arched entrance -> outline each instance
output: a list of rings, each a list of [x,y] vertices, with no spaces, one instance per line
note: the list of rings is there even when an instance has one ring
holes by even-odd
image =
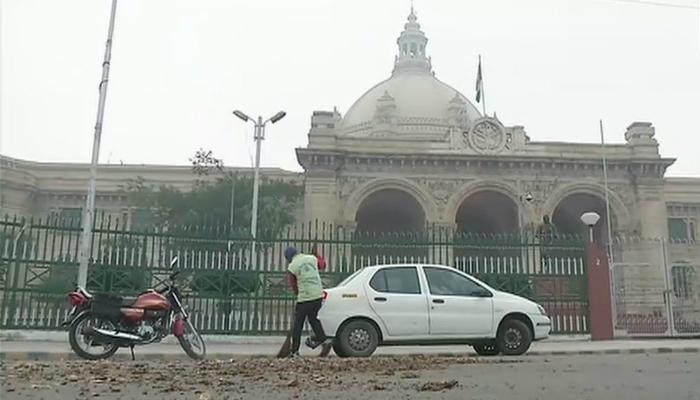
[[[455,221],[459,232],[473,234],[489,235],[500,234],[513,234],[519,232],[519,214],[518,205],[508,196],[500,192],[492,190],[484,190],[475,193],[466,198],[460,206],[457,212]]]
[[[561,235],[586,235],[587,228],[580,219],[581,215],[587,212],[596,212],[602,217],[594,228],[594,237],[606,244],[608,240],[608,232],[607,228],[608,220],[605,200],[597,195],[586,193],[573,193],[561,200],[552,213],[551,219],[555,232]],[[616,225],[614,213],[611,217],[613,233]]]
[[[414,256],[421,256],[426,253],[426,249],[418,244],[424,241],[423,235],[426,224],[426,217],[424,209],[414,196],[400,189],[380,189],[366,197],[361,203],[356,214],[356,242],[360,242],[353,247],[353,254],[378,258],[375,262],[384,262],[386,258],[393,259]]]
[[[425,224],[425,213],[419,202],[410,194],[404,191],[396,189],[382,189],[371,194],[363,200],[356,214],[357,232],[364,233],[398,233],[423,231]]]
[[[484,243],[494,236],[516,235],[519,231],[520,225],[519,209],[517,203],[506,194],[493,190],[481,190],[467,197],[458,208],[455,218],[457,229],[454,242],[454,253],[457,265],[462,265],[466,267],[483,262],[494,257],[498,258],[519,256],[520,248],[506,246],[510,241],[506,240],[499,246],[485,246]],[[473,272],[470,266],[468,271]]]

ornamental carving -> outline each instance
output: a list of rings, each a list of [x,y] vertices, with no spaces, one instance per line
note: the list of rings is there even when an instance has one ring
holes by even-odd
[[[431,179],[421,178],[414,181],[423,187],[425,191],[431,194],[437,205],[442,207],[446,205],[451,195],[467,181],[463,180],[443,180],[439,178],[435,179]]]
[[[467,108],[467,104],[456,91],[454,98],[449,102],[448,112],[450,117],[450,121],[452,125],[463,131],[467,131],[469,127],[469,121]]]
[[[553,180],[521,181],[521,196],[530,204],[538,208],[542,206],[557,188],[558,182],[557,179]],[[528,197],[531,200],[527,200]]]
[[[348,199],[356,190],[359,186],[365,183],[368,179],[357,177],[345,177],[339,179],[338,184],[338,191],[339,197],[343,200]]]
[[[508,143],[508,139],[503,126],[498,120],[490,117],[482,117],[476,121],[471,129],[468,133],[468,140],[472,148],[478,152],[484,154],[495,154],[503,151]]]
[[[395,100],[386,90],[384,93],[377,101],[374,119],[377,124],[387,124],[391,125],[394,124],[396,107]]]

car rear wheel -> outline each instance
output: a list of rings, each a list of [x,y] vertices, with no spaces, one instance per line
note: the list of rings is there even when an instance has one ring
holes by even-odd
[[[490,342],[492,343],[477,344],[473,346],[474,349],[478,355],[483,356],[496,356],[501,352],[495,342]]]
[[[341,348],[340,344],[340,340],[336,338],[334,340],[332,345],[333,349],[337,356],[343,358],[348,356],[343,352],[342,346]]]
[[[366,320],[353,320],[344,325],[340,330],[339,334],[336,341],[338,347],[334,346],[337,354],[341,357],[368,357],[374,353],[379,343],[379,333],[374,325],[370,322]]]
[[[496,344],[501,354],[509,356],[515,356],[524,354],[530,347],[532,340],[532,333],[528,326],[523,322],[517,319],[510,318],[501,323],[497,336]]]

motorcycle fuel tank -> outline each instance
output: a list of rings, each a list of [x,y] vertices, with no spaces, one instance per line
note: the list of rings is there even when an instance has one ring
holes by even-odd
[[[135,302],[131,307],[136,308],[147,310],[162,311],[166,311],[170,309],[170,303],[166,297],[154,291],[149,291],[138,296]]]

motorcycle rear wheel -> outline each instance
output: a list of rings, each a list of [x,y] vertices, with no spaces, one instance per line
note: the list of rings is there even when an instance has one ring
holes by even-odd
[[[187,355],[194,360],[203,360],[206,356],[206,347],[203,338],[195,328],[188,318],[185,323],[185,331],[183,335],[178,337],[177,338],[181,346]]]
[[[89,360],[97,360],[106,359],[112,356],[120,347],[115,344],[96,344],[93,339],[82,333],[86,327],[91,326],[100,328],[115,329],[114,324],[110,321],[91,312],[87,311],[74,319],[69,328],[69,341],[71,348],[79,357]],[[101,349],[101,351],[91,353],[90,349]]]

